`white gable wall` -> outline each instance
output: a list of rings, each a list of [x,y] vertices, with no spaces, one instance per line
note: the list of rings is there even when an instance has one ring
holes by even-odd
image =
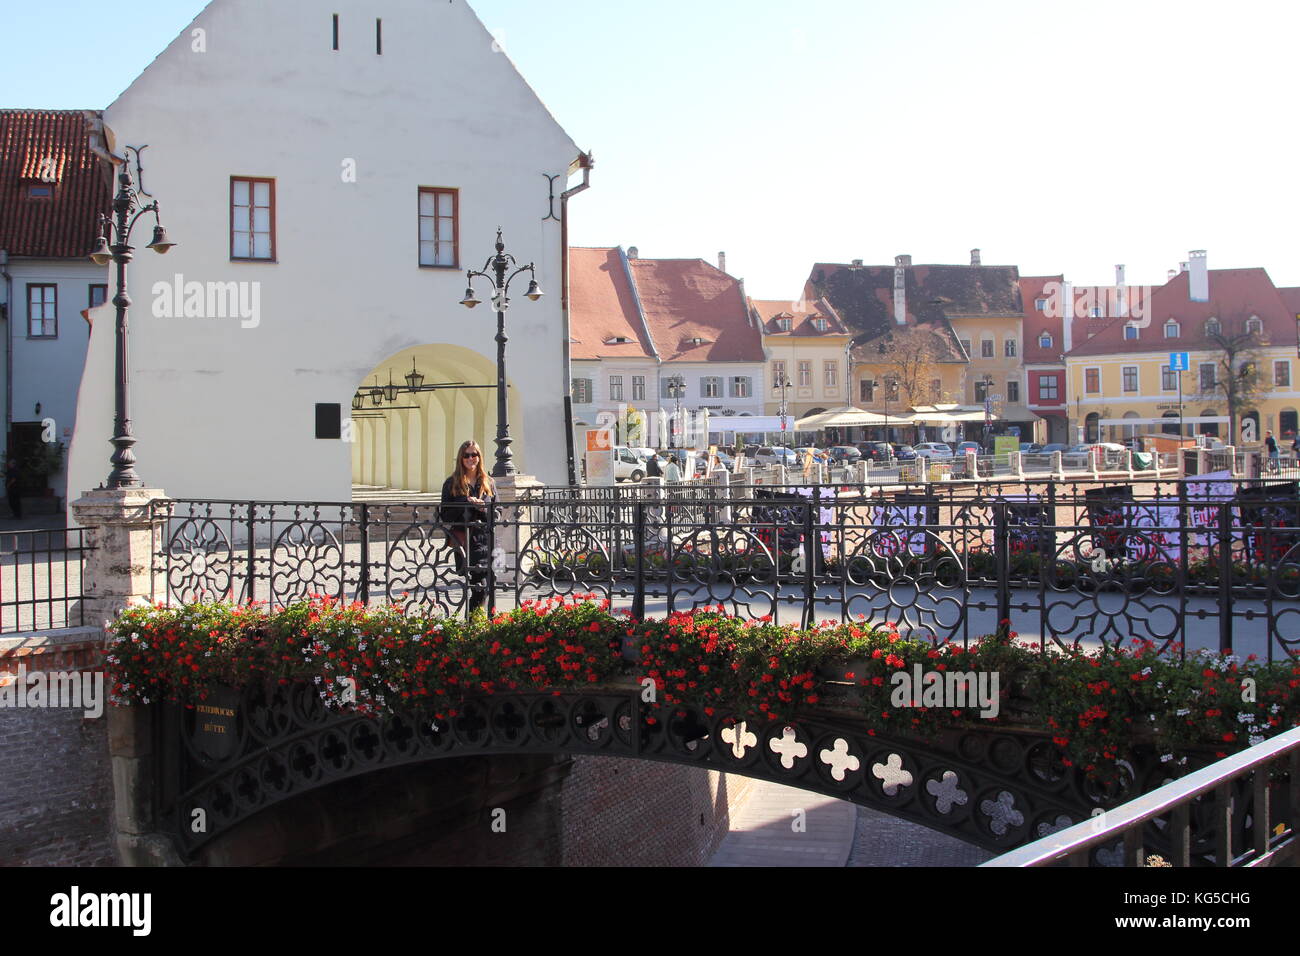
[[[509,378],[524,411],[511,421],[518,466],[551,482],[566,475],[563,406],[565,321],[561,305],[561,223],[547,220],[548,175],[558,175],[557,193],[579,151],[530,90],[463,0],[333,0],[329,3],[215,0],[104,114],[117,146],[146,144],[144,185],[162,202],[163,221],[178,246],[164,257],[147,251],[151,221],[136,227],[137,260],[130,269],[132,408],[140,477],[178,497],[345,501],[350,495],[352,450],[344,443],[314,439],[315,403],[340,403],[346,416],[354,389],[387,357],[413,346],[439,342],[470,349],[495,361],[495,318],[487,304],[471,312],[460,306],[466,267],[480,268],[493,250],[496,226],[503,226],[508,252],[535,262],[546,298],[535,304],[523,298],[526,276],[516,284],[507,323]],[[83,380],[71,466],[73,488],[89,489],[107,477],[112,419],[113,323],[96,324]],[[239,318],[157,317],[153,286],[180,274],[190,282],[259,282],[260,324],[244,329]],[[230,261],[230,176],[276,178],[276,263]],[[460,270],[418,267],[417,190],[421,185],[460,189]],[[331,50],[331,14],[341,15],[341,50]],[[375,54],[375,17],[383,17],[384,55]],[[194,52],[194,29],[203,29],[207,52]],[[356,182],[344,182],[347,161],[355,161]],[[474,436],[491,451],[491,433]]]

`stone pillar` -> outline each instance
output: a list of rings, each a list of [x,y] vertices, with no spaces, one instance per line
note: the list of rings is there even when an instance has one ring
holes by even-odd
[[[1064,481],[1065,477],[1064,475],[1063,456],[1062,452],[1057,451],[1052,453],[1051,462],[1051,471],[1059,480]]]
[[[500,511],[495,533],[491,558],[495,571],[497,583],[515,587],[519,577],[531,572],[531,567],[521,567],[522,560],[518,553],[520,548],[525,547],[535,532],[536,526],[545,519],[545,510],[529,506],[529,502],[541,499],[542,482],[532,476],[518,474],[494,479],[497,503],[505,505]]]
[[[165,596],[161,588],[165,587],[165,579],[153,575],[153,556],[162,546],[162,529],[166,521],[153,518],[152,502],[167,499],[164,491],[152,489],[99,489],[88,493],[70,505],[75,522],[87,530],[88,553],[83,587],[86,623],[107,628],[121,610],[129,606],[147,603]]]
[[[166,498],[163,491],[152,489],[97,489],[70,504],[74,521],[87,529],[89,550],[83,584],[87,622],[108,628],[122,609],[165,597],[165,579],[153,575],[154,553],[161,548],[164,518],[153,518],[152,503]],[[157,832],[153,782],[157,774],[153,724],[157,717],[156,709],[146,706],[109,707],[107,717],[114,795],[114,827],[119,859],[127,866],[161,866],[184,865],[170,839]]]
[[[1022,457],[1022,453],[1018,451],[1009,453],[1009,470],[1012,476],[1018,478],[1023,478],[1024,476]]]
[[[977,452],[973,449],[968,448],[965,453],[965,463],[967,474],[967,478],[971,480],[978,480],[980,476],[978,466],[978,459]]]

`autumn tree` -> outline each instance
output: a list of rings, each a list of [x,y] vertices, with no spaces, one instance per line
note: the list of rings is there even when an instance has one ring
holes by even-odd
[[[910,406],[927,404],[939,399],[934,393],[933,383],[940,378],[939,361],[943,354],[942,344],[933,330],[916,327],[908,327],[895,330],[862,346],[859,351],[863,364],[876,366],[889,399],[900,399]],[[890,388],[891,383],[896,383],[897,389]]]

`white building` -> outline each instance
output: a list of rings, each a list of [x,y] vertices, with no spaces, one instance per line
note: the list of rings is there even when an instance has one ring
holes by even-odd
[[[621,406],[631,406],[654,417],[648,424],[649,445],[701,445],[709,439],[702,429],[687,440],[685,432],[706,419],[691,415],[707,409],[710,433],[724,434],[723,419],[763,416],[764,358],[758,320],[750,314],[742,282],[702,259],[642,259],[634,248],[573,249],[572,253],[573,395],[575,417],[594,425],[601,412],[617,412]],[[679,379],[682,385],[680,403],[684,418],[676,439],[668,440],[668,422],[677,416],[678,399],[670,385]]]
[[[2,367],[6,415],[5,454],[17,458],[23,469],[27,507],[31,511],[58,511],[67,497],[67,449],[75,432],[77,395],[91,329],[85,311],[105,301],[109,270],[95,265],[87,258],[94,246],[98,215],[108,211],[110,169],[90,150],[85,113],[77,111],[4,110],[0,112],[0,312],[4,317],[5,360]],[[109,444],[101,442],[106,475]]]
[[[517,467],[550,482],[566,479],[564,397],[569,389],[564,234],[568,180],[591,164],[534,94],[464,0],[339,0],[326,6],[300,0],[214,0],[103,114],[109,148],[120,157],[126,145],[145,146],[144,187],[161,202],[163,223],[178,246],[164,258],[144,250],[149,235],[134,236],[139,251],[130,271],[132,413],[140,478],[176,497],[348,501],[353,483],[417,490],[439,490],[461,441],[476,438],[491,458],[496,427],[495,319],[483,281],[475,287],[485,305],[471,312],[462,307],[467,269],[481,269],[502,227],[507,251],[535,268],[545,299],[526,301],[527,274],[514,284],[507,316],[509,411]],[[82,384],[71,466],[75,486],[93,488],[106,474],[112,418],[113,323],[96,323]],[[414,366],[436,390],[405,394],[375,410],[368,389],[404,379]],[[362,388],[363,413],[352,419],[352,402]]]

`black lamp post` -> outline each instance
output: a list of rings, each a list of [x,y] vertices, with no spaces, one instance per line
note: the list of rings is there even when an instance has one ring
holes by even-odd
[[[511,282],[522,273],[529,272],[531,281],[525,296],[535,302],[544,296],[536,280],[534,263],[515,268],[507,278],[507,272],[518,264],[513,256],[506,254],[500,227],[497,233],[496,254],[488,259],[483,271],[467,270],[468,289],[461,304],[471,309],[481,303],[474,295],[473,281],[476,277],[487,279],[490,285],[492,303],[497,315],[497,411],[496,462],[490,474],[496,479],[516,474],[511,447],[512,441],[509,431],[505,361],[506,334],[504,325],[505,313],[509,306],[508,292]]]
[[[992,403],[991,390],[995,382],[990,375],[986,374],[983,380],[984,390],[984,406],[985,416],[983,445],[986,453],[991,452],[990,448],[992,427]]]
[[[780,407],[779,414],[781,425],[782,437],[785,442],[785,447],[790,447],[789,431],[787,427],[788,417],[788,400],[789,390],[793,388],[793,384],[781,376],[774,386],[774,391],[778,393]]]
[[[685,389],[684,379],[680,376],[674,376],[667,381],[666,387],[670,396],[675,399],[675,410],[674,423],[669,435],[669,449],[678,447],[673,439],[677,428],[682,427],[681,419],[682,411],[681,405]]]
[[[131,233],[142,216],[153,213],[155,221],[152,240],[146,247],[162,255],[174,247],[160,221],[158,201],[144,204],[141,197],[154,198],[143,189],[140,156],[147,147],[126,147],[126,152],[134,155],[136,174],[133,182],[129,156],[121,162],[118,174],[119,188],[113,202],[113,216],[99,215],[100,234],[90,260],[101,267],[116,262],[115,306],[117,314],[115,350],[115,410],[113,443],[115,450],[109,461],[114,465],[106,485],[110,489],[140,487],[144,484],[135,472],[134,438],[130,419],[128,354],[127,350],[128,310],[131,300],[127,292],[126,265],[133,260],[134,248],[129,244]],[[108,235],[114,240],[110,245]]]

